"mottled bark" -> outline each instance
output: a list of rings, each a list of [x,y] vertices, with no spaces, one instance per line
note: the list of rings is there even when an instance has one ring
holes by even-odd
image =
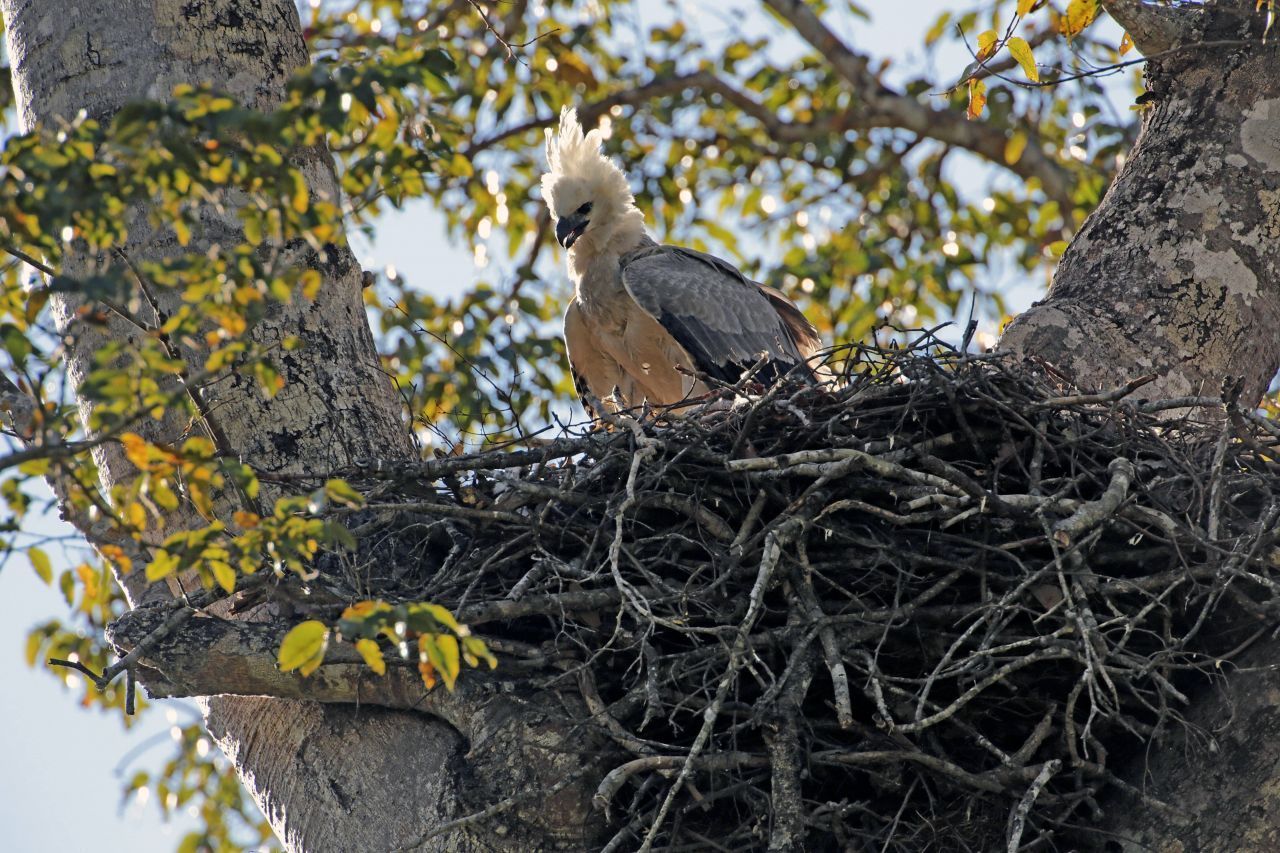
[[[1001,341],[1001,349],[1042,358],[1086,388],[1108,388],[1152,372],[1159,378],[1142,392],[1151,398],[1220,393],[1224,379],[1243,378],[1242,401],[1257,401],[1280,366],[1280,103],[1279,55],[1274,44],[1260,44],[1264,15],[1253,15],[1254,0],[1227,0],[1167,30],[1197,40],[1148,64],[1148,97],[1138,141],[1110,189],[1065,253],[1047,298],[1013,321]],[[1140,12],[1145,27],[1154,32],[1162,26],[1153,16],[1174,11],[1145,5]]]
[[[1255,0],[1219,0],[1202,9],[1113,1],[1106,4],[1146,52],[1169,51],[1147,64],[1148,100],[1138,141],[1115,182],[1065,254],[1047,298],[1016,319],[1000,341],[1002,350],[1045,360],[1087,388],[1113,387],[1142,374],[1157,373],[1159,378],[1141,392],[1152,398],[1219,393],[1225,380],[1243,379],[1242,402],[1253,403],[1264,393],[1280,365],[1280,61],[1275,42],[1261,43],[1266,12],[1255,14]],[[1217,682],[1204,685],[1184,712],[1192,729],[1148,748],[1129,771],[1129,782],[1171,809],[1115,792],[1103,803],[1106,828],[1115,833],[1114,851],[1256,851],[1280,849],[1280,729],[1278,720],[1280,642],[1264,639]]]
[[[549,704],[555,697],[506,697],[488,713],[451,713],[455,726],[430,715],[364,707],[220,696],[206,700],[206,723],[289,849],[319,851],[383,850],[413,847],[431,828],[522,791],[541,793],[566,776],[571,763],[560,741],[570,735],[566,712]],[[178,83],[208,83],[257,108],[268,109],[280,101],[288,75],[309,60],[292,0],[119,0],[108,4],[70,0],[0,0],[21,120],[26,129],[74,116],[81,109],[104,120],[133,98],[165,99]],[[305,344],[282,358],[285,388],[271,399],[260,392],[251,376],[235,377],[206,392],[219,442],[261,471],[323,471],[365,458],[417,459],[393,388],[379,366],[361,300],[360,271],[346,245],[335,245],[313,262],[325,277],[319,298],[275,306],[268,319],[250,332],[254,340],[269,345],[294,334]],[[434,838],[424,850],[527,850],[532,845],[581,847],[590,781],[565,787],[551,802],[521,801],[503,813]],[[233,212],[205,211],[190,247],[180,247],[171,231],[150,229],[135,210],[127,251],[136,262],[242,242]],[[75,298],[54,298],[53,315],[70,338],[66,365],[73,384],[84,378],[94,353],[108,337],[135,341],[140,330],[121,321],[100,332],[74,320]],[[336,199],[338,188],[331,158],[322,150],[289,152],[308,180],[313,197]],[[108,445],[97,456],[104,488],[136,474],[119,448]],[[119,263],[111,257],[79,256],[68,260],[63,272],[75,278]],[[146,428],[149,439],[176,441],[184,424],[173,420]],[[132,602],[155,597],[138,573],[121,580]],[[138,293],[128,303],[146,323],[155,319]],[[181,352],[193,367],[204,363],[201,351]],[[197,522],[175,513],[169,529]],[[160,293],[162,312],[178,298]]]

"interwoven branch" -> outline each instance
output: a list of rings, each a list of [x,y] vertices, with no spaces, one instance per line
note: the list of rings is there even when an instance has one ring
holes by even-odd
[[[453,607],[499,654],[503,670],[541,688],[581,694],[582,724],[617,751],[592,775],[604,849],[1073,849],[1082,846],[1109,790],[1142,798],[1133,769],[1151,744],[1178,732],[1191,692],[1275,618],[1280,587],[1273,564],[1280,500],[1279,433],[1245,413],[1227,419],[1206,400],[1181,401],[1182,419],[1158,421],[1165,406],[1131,397],[1141,385],[1085,394],[923,341],[910,351],[852,350],[840,383],[788,386],[757,400],[681,418],[618,419],[612,429],[558,443],[546,456],[513,456],[505,471],[492,453],[447,461],[456,488],[376,465],[345,473],[377,499],[347,518],[362,544],[355,554],[328,555],[318,568],[338,596],[428,599]],[[319,671],[325,701],[343,701],[340,674],[358,671],[347,651]],[[448,711],[448,697],[434,696],[422,706],[465,729],[467,714]],[[1224,422],[1251,432],[1219,444]],[[173,663],[142,656],[141,664],[163,673]],[[360,701],[379,695],[364,678]]]

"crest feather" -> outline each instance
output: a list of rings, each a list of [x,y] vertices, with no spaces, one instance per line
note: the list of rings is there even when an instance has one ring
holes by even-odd
[[[544,198],[554,211],[555,186],[563,178],[573,178],[615,195],[624,207],[634,201],[624,173],[600,151],[604,137],[599,127],[585,133],[574,108],[564,106],[561,112],[558,130],[554,135],[550,128],[545,131],[548,171],[543,175],[541,183]]]

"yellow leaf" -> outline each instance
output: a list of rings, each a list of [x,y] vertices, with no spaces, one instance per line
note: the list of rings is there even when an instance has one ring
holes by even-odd
[[[464,651],[470,658],[478,659],[482,659],[486,661],[491,669],[496,668],[498,663],[497,659],[487,647],[483,640],[476,637],[467,636],[462,638],[462,643]],[[473,667],[477,663],[472,663]],[[468,662],[471,663],[469,658]]]
[[[37,547],[32,547],[28,549],[27,554],[33,568],[39,577],[48,585],[52,583],[52,566],[51,561],[47,554],[41,549]]]
[[[213,373],[219,371],[230,361],[234,354],[229,348],[223,348],[213,352],[206,361],[205,368],[206,372]]]
[[[120,435],[120,441],[130,462],[139,469],[145,470],[148,463],[148,443],[140,436],[131,432],[126,432]]]
[[[262,243],[263,239],[262,221],[260,217],[251,215],[245,215],[243,222],[243,227],[246,240],[250,245],[256,246]]]
[[[437,636],[436,644],[440,651],[442,664],[439,668],[447,689],[451,692],[454,688],[460,669],[460,652],[458,640],[455,636],[443,634]]]
[[[575,54],[566,52],[558,55],[555,76],[559,79],[572,85],[582,85],[589,91],[598,87],[599,83],[591,69]]]
[[[1098,0],[1071,0],[1065,13],[1060,20],[1059,25],[1060,30],[1069,40],[1084,30],[1096,18],[1098,11]]]
[[[976,79],[970,79],[968,84],[969,94],[969,103],[967,112],[967,116],[971,121],[981,116],[987,100],[986,93],[986,87],[984,82]]]
[[[291,195],[291,205],[294,211],[300,214],[304,213],[308,210],[309,204],[309,189],[302,175],[295,171],[290,173],[293,185],[293,191]]]
[[[376,641],[366,638],[357,640],[355,644],[357,650],[368,666],[379,675],[384,675],[387,667],[381,650]]]
[[[998,35],[994,29],[983,32],[977,36],[977,41],[978,45],[977,58],[980,61],[985,60],[994,54],[997,45]]]
[[[246,530],[252,529],[256,527],[260,524],[261,518],[255,513],[240,510],[233,512],[233,521],[239,527]]]
[[[325,485],[325,492],[330,500],[355,508],[363,506],[364,497],[346,482],[340,479],[329,479]]]
[[[153,559],[147,566],[145,572],[146,577],[149,582],[157,581],[171,574],[177,569],[179,561],[178,557],[169,553],[163,549],[158,549]]]
[[[458,623],[450,611],[441,605],[426,603],[413,604],[413,609],[427,612],[436,622],[462,636],[467,633],[466,629]]]
[[[200,514],[207,520],[212,520],[214,517],[214,507],[208,490],[203,486],[194,481],[188,483],[188,494],[192,503]]]
[[[420,659],[418,668],[425,687],[429,690],[436,685],[435,670],[431,663]]]
[[[1120,56],[1124,55],[1134,47],[1134,43],[1129,33],[1125,32],[1119,47],[1118,52]]]
[[[308,269],[301,274],[300,283],[303,296],[308,300],[314,300],[317,296],[323,280],[321,275],[316,269]]]
[[[127,508],[126,513],[128,523],[133,527],[139,530],[145,530],[146,526],[146,514],[145,509],[139,502],[131,502]]]
[[[1012,166],[1019,162],[1027,146],[1028,139],[1025,133],[1018,131],[1013,134],[1007,141],[1004,151],[1004,157],[1006,164]]]
[[[1018,0],[1017,9],[1016,14],[1020,17],[1026,17],[1031,11],[1037,0]]]
[[[19,466],[19,470],[22,474],[33,477],[42,476],[48,473],[52,466],[52,460],[46,456],[46,458],[34,459],[23,463]]]
[[[382,601],[365,600],[367,601],[361,601],[349,606],[343,611],[341,618],[353,620],[366,618],[375,613],[388,611],[392,609],[390,605]]]
[[[206,459],[210,459],[214,456],[216,448],[212,441],[206,438],[199,436],[193,436],[185,441],[182,446],[182,452],[184,456],[191,458]]]
[[[1007,46],[1011,54],[1018,63],[1029,80],[1036,83],[1040,80],[1037,67],[1031,47],[1023,38],[1015,36],[1008,39]]]
[[[311,674],[323,660],[329,636],[329,630],[324,623],[317,620],[308,620],[297,625],[288,632],[282,642],[278,655],[278,662],[281,670],[286,672],[296,669],[304,676]]]
[[[179,502],[176,495],[169,486],[167,481],[163,479],[153,481],[151,485],[151,494],[156,503],[162,508],[169,511],[177,509]]]
[[[236,573],[234,568],[224,561],[218,560],[210,560],[208,564],[217,583],[228,593],[234,592],[236,583]]]
[[[447,689],[452,690],[452,685],[456,677],[456,670],[451,672],[444,648],[441,642],[447,635],[426,633],[419,636],[418,641],[419,648],[420,672],[422,668],[422,661],[424,657],[432,670],[433,676],[438,673],[445,681]],[[424,674],[424,684],[426,679]]]
[[[930,29],[926,32],[924,42],[926,46],[931,46],[943,35],[952,16],[951,12],[943,12],[934,22]]]
[[[132,561],[119,546],[108,544],[99,545],[99,550],[104,558],[108,560],[118,567],[123,574],[129,574],[132,570]]]

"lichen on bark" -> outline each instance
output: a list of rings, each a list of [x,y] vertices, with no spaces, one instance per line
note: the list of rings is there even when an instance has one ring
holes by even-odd
[[[1105,388],[1146,373],[1158,374],[1148,393],[1158,397],[1220,393],[1225,379],[1243,379],[1242,399],[1256,401],[1266,390],[1280,364],[1280,243],[1272,236],[1280,231],[1280,155],[1275,142],[1280,136],[1276,45],[1261,43],[1262,16],[1235,15],[1234,3],[1219,4],[1225,11],[1201,21],[1200,39],[1149,62],[1140,137],[1108,192],[1066,251],[1046,299],[1015,319],[1001,341],[1001,349],[1046,360],[1082,386]]]

